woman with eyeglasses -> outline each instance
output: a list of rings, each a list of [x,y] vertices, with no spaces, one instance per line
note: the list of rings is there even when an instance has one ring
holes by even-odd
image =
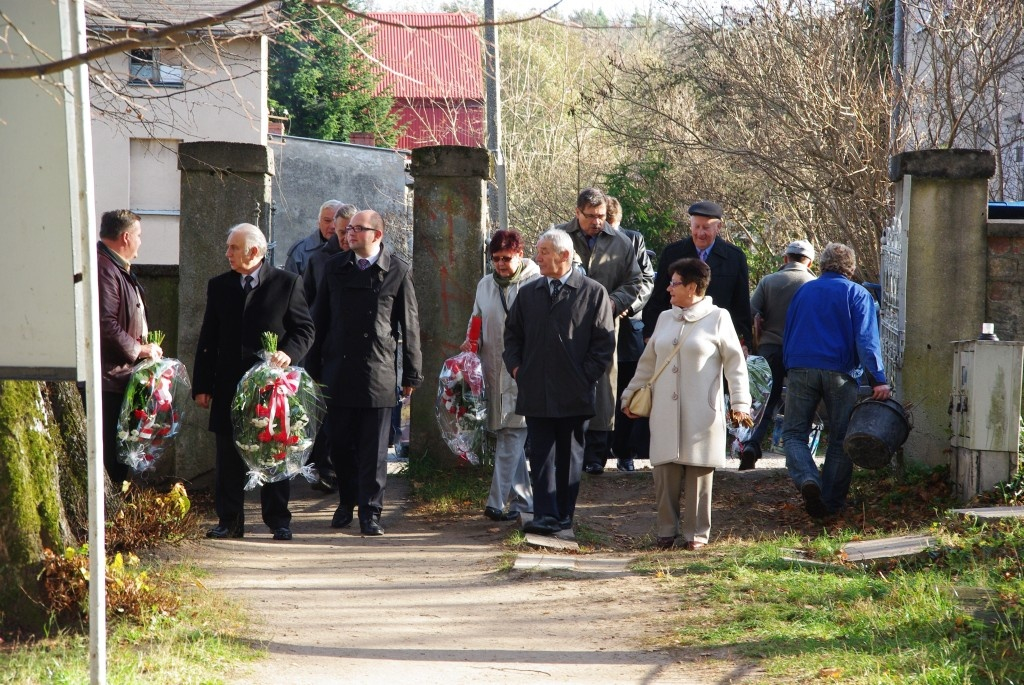
[[[710,540],[712,490],[714,469],[726,465],[727,420],[724,404],[723,372],[729,386],[731,409],[728,419],[734,424],[751,425],[747,369],[743,351],[728,311],[715,305],[705,293],[711,278],[710,268],[700,259],[687,258],[676,261],[669,266],[670,282],[667,289],[672,307],[660,314],[654,331],[639,361],[636,374],[624,390],[621,401],[623,412],[632,419],[636,416],[628,409],[630,399],[636,391],[654,378],[650,419],[650,460],[653,467],[657,516],[657,548],[671,549],[680,535],[680,494],[685,491],[682,518],[682,534],[684,549],[695,550],[706,545]]]
[[[481,317],[482,322],[478,353],[482,362],[487,403],[487,429],[496,434],[495,462],[491,488],[483,514],[494,521],[514,521],[524,512],[531,512],[533,506],[532,491],[525,453],[527,431],[524,417],[515,414],[517,386],[503,364],[505,318],[521,287],[540,276],[538,264],[523,256],[522,236],[515,230],[497,230],[490,240],[488,248],[494,273],[484,276],[478,283],[472,315]],[[460,349],[468,352],[472,347],[468,337]]]

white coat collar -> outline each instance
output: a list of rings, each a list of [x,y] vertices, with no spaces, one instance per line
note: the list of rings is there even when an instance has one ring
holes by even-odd
[[[674,318],[678,321],[693,322],[700,320],[718,308],[713,303],[711,297],[706,295],[702,300],[687,308],[681,308],[674,305],[672,309]]]

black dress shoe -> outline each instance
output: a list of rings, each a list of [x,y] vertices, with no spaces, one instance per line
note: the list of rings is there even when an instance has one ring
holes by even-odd
[[[761,451],[760,446],[755,443],[751,442],[745,444],[740,454],[740,464],[738,468],[739,471],[751,470],[755,468],[756,461],[761,457]]]
[[[352,522],[354,518],[353,507],[345,505],[339,505],[336,510],[332,518],[331,527],[334,528],[343,528],[349,526]]]
[[[595,463],[589,463],[584,465],[583,470],[588,474],[595,475],[599,475],[604,472],[604,468],[602,465]]]
[[[360,530],[362,535],[367,536],[380,536],[384,534],[383,530],[376,519],[369,519],[367,520],[360,520]]]
[[[273,539],[278,540],[287,541],[292,539],[292,533],[289,527],[281,527],[273,530]]]
[[[234,527],[230,527],[220,524],[208,530],[206,534],[207,538],[215,539],[244,538],[244,526],[240,524]]]
[[[630,472],[635,471],[635,465],[633,459],[617,459],[617,469],[620,471],[626,471]]]
[[[337,492],[337,480],[329,476],[321,476],[314,482],[310,484],[310,488],[314,490],[329,494]]]
[[[572,517],[566,517],[559,520],[559,526],[561,530],[570,530],[572,527]]]
[[[531,533],[548,536],[551,536],[562,530],[561,523],[558,519],[552,516],[541,516],[530,521],[523,526],[524,533]]]
[[[493,521],[501,522],[508,521],[514,521],[519,519],[519,513],[514,511],[504,512],[501,510],[493,507],[487,506],[484,511],[484,515]]]
[[[827,508],[821,497],[821,491],[819,486],[811,480],[802,486],[800,491],[804,502],[804,508],[808,515],[813,519],[824,519],[829,513]]]

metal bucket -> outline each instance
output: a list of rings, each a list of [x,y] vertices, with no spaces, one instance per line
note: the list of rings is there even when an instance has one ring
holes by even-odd
[[[895,452],[906,440],[912,427],[905,409],[900,403],[893,399],[882,401],[867,399],[855,405],[848,426],[843,445],[844,451],[854,464],[864,469],[881,469],[890,463]]]

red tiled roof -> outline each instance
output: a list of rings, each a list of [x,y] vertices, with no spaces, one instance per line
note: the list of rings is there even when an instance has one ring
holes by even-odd
[[[480,28],[457,28],[479,22],[477,18],[469,14],[435,13],[403,13],[379,12],[368,14],[371,18],[404,25],[375,24],[370,28],[375,37],[373,55],[392,71],[382,70],[383,76],[378,92],[389,86],[395,98],[466,99],[484,99],[484,91]],[[408,27],[445,25],[453,28],[414,30]]]

